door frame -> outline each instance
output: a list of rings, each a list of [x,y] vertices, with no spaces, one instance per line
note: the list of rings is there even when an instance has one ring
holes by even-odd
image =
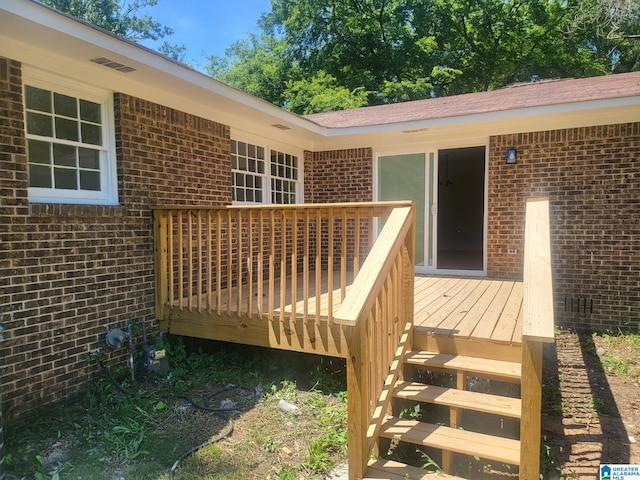
[[[468,276],[487,276],[488,204],[489,156],[489,144],[488,140],[484,143],[475,143],[471,145],[458,145],[452,144],[440,145],[436,144],[410,147],[404,146],[398,148],[378,149],[374,150],[373,167],[373,195],[374,201],[380,201],[378,184],[379,180],[379,157],[424,154],[425,162],[425,216],[424,220],[425,230],[424,240],[425,238],[425,266],[414,266],[417,274]],[[438,165],[439,161],[438,152],[442,150],[483,146],[485,147],[484,170],[484,190],[483,209],[484,213],[483,224],[483,270],[454,270],[437,268],[438,261],[437,257],[438,249],[437,241],[438,237]],[[431,156],[433,154],[433,178],[428,179]],[[426,231],[429,225],[429,217],[432,213],[432,228],[430,232]],[[428,264],[430,254],[432,258],[432,265]],[[428,205],[429,198],[433,198],[433,203]],[[379,231],[376,222],[375,236]]]

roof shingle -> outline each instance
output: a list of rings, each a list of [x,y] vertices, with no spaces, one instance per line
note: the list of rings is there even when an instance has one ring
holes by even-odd
[[[636,96],[640,95],[640,72],[586,78],[542,81],[516,85],[497,90],[383,105],[347,110],[306,115],[305,118],[327,128],[348,128],[390,124],[424,120],[429,120],[526,108],[547,106]]]

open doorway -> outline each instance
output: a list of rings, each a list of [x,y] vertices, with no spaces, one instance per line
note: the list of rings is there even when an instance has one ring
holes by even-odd
[[[437,243],[437,269],[456,270],[483,270],[484,266],[485,166],[485,146],[442,150],[438,151],[438,198]]]

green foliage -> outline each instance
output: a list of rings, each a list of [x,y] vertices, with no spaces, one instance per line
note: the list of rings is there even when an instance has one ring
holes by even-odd
[[[168,336],[164,338],[152,338],[156,347],[166,349],[171,369],[166,375],[138,376],[138,385],[125,384],[129,374],[128,368],[112,368],[112,375],[133,394],[126,395],[117,390],[106,377],[100,376],[89,384],[76,402],[58,407],[49,407],[46,412],[15,427],[20,435],[7,435],[5,465],[10,475],[41,480],[58,480],[58,474],[63,477],[105,479],[116,475],[143,480],[165,478],[167,469],[180,454],[210,438],[212,433],[225,431],[228,419],[203,411],[185,407],[185,401],[175,395],[193,387],[189,394],[198,404],[207,405],[207,394],[229,384],[238,385],[236,399],[252,406],[253,391],[263,385],[267,394],[255,408],[262,408],[262,413],[257,422],[265,426],[238,443],[232,451],[217,444],[202,449],[181,467],[180,478],[211,478],[202,473],[216,471],[216,478],[248,478],[256,455],[278,458],[282,447],[295,445],[295,439],[302,434],[309,449],[301,448],[285,460],[296,464],[274,466],[272,478],[322,478],[337,458],[346,458],[347,414],[343,360],[320,358],[307,355]],[[300,411],[294,416],[281,412],[278,407],[279,398],[298,405]],[[331,390],[338,393],[324,394],[320,390]],[[301,390],[297,383],[306,385]]]
[[[305,78],[287,82],[286,96],[288,102],[285,106],[290,110],[302,114],[306,114],[357,108],[367,105],[367,93],[362,87],[358,87],[353,90],[338,84],[335,77],[321,70],[312,78]]]
[[[310,470],[318,472],[325,471],[334,466],[332,458],[334,453],[339,453],[342,457],[346,456],[347,440],[347,408],[346,401],[337,405],[327,405],[320,408],[316,417],[316,422],[322,433],[309,447],[308,452],[309,458],[303,465]]]
[[[160,40],[175,33],[172,29],[161,24],[148,15],[138,15],[138,13],[146,8],[156,6],[159,0],[126,0],[121,2],[117,0],[42,0],[43,3],[75,17],[93,24],[117,35],[136,42],[144,40]],[[159,48],[159,52],[182,62],[185,54],[185,45],[172,45],[165,41]]]
[[[561,462],[559,448],[551,446],[545,443],[541,443],[540,479],[543,480],[549,478],[567,478],[561,475],[562,473]]]
[[[640,348],[640,328],[635,326],[635,330],[621,331],[616,334],[610,333],[602,335],[601,341],[604,352],[600,359],[603,366],[607,371],[613,373],[625,381],[634,383],[640,386],[640,362],[637,353]]]
[[[426,469],[428,469],[434,471],[440,475],[442,475],[444,472],[438,464],[425,452],[420,452],[423,459],[423,463],[421,468]]]
[[[427,2],[416,0],[331,1],[327,0],[272,0],[272,11],[263,15],[259,23],[261,33],[239,42],[226,52],[227,59],[212,59],[210,73],[221,80],[297,113],[308,113],[395,102],[493,89],[516,82],[527,82],[532,78],[580,77],[639,69],[640,42],[634,42],[627,36],[638,33],[639,2],[632,0],[530,0],[434,0]]]

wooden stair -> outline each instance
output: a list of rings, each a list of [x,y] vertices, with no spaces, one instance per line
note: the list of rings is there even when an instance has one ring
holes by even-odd
[[[428,472],[420,468],[409,466],[405,464],[389,460],[377,459],[379,460],[371,460],[368,465],[368,470],[363,480],[465,480],[460,477],[453,476],[440,473]]]
[[[450,423],[446,426],[426,418],[422,421],[391,416],[385,417],[380,430],[380,437],[398,442],[405,442],[419,446],[442,450],[442,467],[448,474],[452,468],[455,453],[483,459],[489,463],[498,462],[519,467],[520,459],[520,441],[489,433],[464,429],[461,423],[464,411],[513,419],[520,419],[522,406],[521,399],[499,395],[465,390],[468,377],[484,378],[512,384],[520,382],[521,368],[519,363],[437,352],[413,351],[404,356],[404,366],[420,370],[455,374],[456,389],[400,379],[394,384],[393,393],[397,406],[402,400],[449,407]],[[370,461],[365,480],[402,480],[406,479],[427,480],[439,478],[459,478],[426,471],[422,469],[384,459]]]

